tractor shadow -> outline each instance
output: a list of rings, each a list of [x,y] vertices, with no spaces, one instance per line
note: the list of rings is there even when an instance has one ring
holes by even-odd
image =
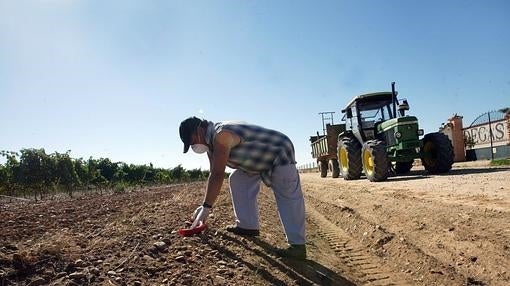
[[[452,175],[464,175],[473,174],[490,173],[501,172],[510,170],[510,167],[471,167],[467,168],[459,168],[453,169],[449,172],[444,174],[438,174],[439,176]]]
[[[405,181],[425,179],[429,178],[433,176],[440,176],[438,177],[447,176],[455,176],[475,174],[491,173],[498,172],[502,172],[510,170],[510,167],[471,167],[469,168],[457,168],[453,169],[446,173],[438,174],[431,174],[424,170],[412,170],[406,174],[392,174],[388,177],[387,182],[392,182]],[[365,175],[361,177],[366,179]]]

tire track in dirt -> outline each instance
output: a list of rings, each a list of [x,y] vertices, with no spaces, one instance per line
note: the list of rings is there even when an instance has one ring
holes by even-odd
[[[318,227],[318,235],[327,241],[332,251],[324,251],[324,253],[330,253],[330,256],[335,256],[339,262],[347,266],[350,272],[347,274],[364,285],[411,285],[412,283],[400,277],[400,273],[394,273],[382,265],[378,258],[368,253],[365,247],[354,240],[344,231],[338,227],[318,211],[314,208],[312,204],[307,204],[307,211],[313,224]],[[335,260],[330,257],[329,260]]]
[[[440,284],[449,285],[473,285],[465,281],[471,280],[460,273],[450,265],[445,265],[435,257],[425,253],[423,249],[414,244],[401,234],[393,233],[381,225],[377,225],[372,222],[353,209],[339,204],[333,204],[308,193],[305,197],[307,204],[307,209],[314,210],[328,221],[334,234],[352,242],[354,246],[346,249],[357,249],[375,260],[379,268],[383,267],[388,275],[399,285],[429,285],[425,281],[433,281]]]

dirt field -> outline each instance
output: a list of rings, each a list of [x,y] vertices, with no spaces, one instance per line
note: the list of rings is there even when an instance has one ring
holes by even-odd
[[[283,260],[274,256],[272,248],[286,246],[271,191],[264,188],[259,197],[261,213],[261,237],[249,239],[229,234],[222,229],[234,221],[226,183],[209,221],[210,230],[199,236],[184,239],[176,233],[201,201],[204,182],[141,190],[120,194],[90,195],[79,198],[35,203],[0,201],[0,285],[270,285],[510,285],[510,167],[491,168],[481,164],[456,165],[449,175],[429,176],[417,166],[409,175],[389,178],[388,182],[372,183],[366,180],[346,181],[342,179],[322,178],[316,173],[301,174],[307,210],[308,261]]]

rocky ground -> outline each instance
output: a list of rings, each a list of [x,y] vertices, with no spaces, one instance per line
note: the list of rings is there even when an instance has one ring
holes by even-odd
[[[308,260],[302,261],[280,259],[273,254],[273,248],[286,246],[271,190],[264,188],[259,197],[261,213],[261,236],[255,239],[236,236],[223,231],[234,220],[226,183],[208,223],[209,229],[201,235],[183,238],[175,231],[186,226],[186,222],[203,197],[204,183],[192,183],[159,188],[143,189],[117,194],[90,194],[78,198],[39,202],[0,201],[0,285],[280,285],[510,285],[510,168],[463,164],[456,166],[448,175],[430,176],[417,166],[406,176],[390,177],[387,182],[373,183],[366,180],[346,181],[342,179],[322,178],[316,173],[301,174],[307,209]]]

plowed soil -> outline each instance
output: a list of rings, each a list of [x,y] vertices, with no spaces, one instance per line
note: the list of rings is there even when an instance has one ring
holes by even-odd
[[[372,183],[365,179],[346,181],[340,178],[320,178],[319,173],[302,173],[301,177],[307,212],[308,259],[304,261],[277,258],[274,254],[274,247],[284,247],[286,243],[271,191],[264,187],[259,196],[261,220],[261,235],[257,238],[246,238],[230,234],[223,229],[234,221],[227,181],[208,222],[209,229],[202,234],[184,238],[177,233],[178,229],[186,227],[186,221],[202,200],[205,184],[201,182],[138,190],[114,194],[88,194],[72,199],[51,200],[40,202],[0,201],[0,285],[282,285],[510,285],[510,168],[463,164],[457,165],[447,175],[429,175],[417,166],[406,176],[391,176],[386,182]]]

